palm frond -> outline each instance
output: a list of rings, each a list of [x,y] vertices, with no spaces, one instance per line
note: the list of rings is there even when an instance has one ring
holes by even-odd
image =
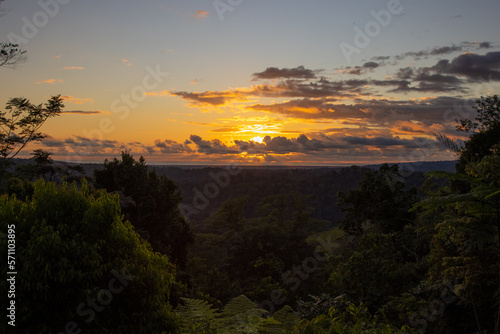
[[[458,154],[462,148],[454,141],[445,135],[440,133],[439,134],[433,133],[437,140],[447,147],[449,149],[455,153]]]

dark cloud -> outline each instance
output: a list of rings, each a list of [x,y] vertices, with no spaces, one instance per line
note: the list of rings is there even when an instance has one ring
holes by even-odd
[[[249,89],[239,89],[224,91],[208,91],[201,93],[193,93],[184,91],[172,92],[170,95],[179,96],[197,106],[207,105],[212,106],[221,106],[234,100],[245,101],[250,97],[269,97],[273,98],[286,97],[320,98],[323,97],[355,97],[355,92],[345,88],[342,82],[330,81],[325,78],[306,83],[295,80],[285,80],[273,85],[257,85],[253,86]]]
[[[172,140],[167,139],[163,141],[159,140],[155,140],[155,148],[161,149],[160,150],[160,152],[164,154],[181,153],[191,153],[192,149],[186,143],[182,144]]]
[[[409,67],[404,67],[406,68],[400,68],[396,74],[395,75],[396,78],[405,80],[410,79],[414,76],[414,69]]]
[[[462,88],[463,80],[456,76],[433,73],[432,69],[428,68],[416,68],[407,67],[403,68],[400,68],[394,77],[405,81],[393,82],[397,87],[390,92],[408,92],[412,91],[419,92],[451,92],[449,91],[461,92],[466,91]]]
[[[380,148],[390,146],[402,146],[408,148],[419,148],[423,144],[428,145],[436,142],[424,137],[409,139],[402,139],[398,137],[374,137],[370,138],[366,137],[359,137],[349,136],[342,139],[351,145],[362,146],[375,146]]]
[[[486,42],[481,42],[479,45],[480,50],[482,48],[491,48],[493,47],[490,42],[484,41]]]
[[[430,68],[434,72],[442,74],[453,74],[465,76],[471,81],[491,80],[500,81],[500,52],[490,52],[485,55],[481,55],[470,53],[466,53],[458,56],[451,61],[445,59],[440,61]]]
[[[197,147],[197,152],[209,155],[216,154],[214,155],[229,154],[237,154],[240,152],[237,147],[228,146],[220,141],[219,139],[214,139],[210,141],[204,140],[199,136],[197,135],[190,135],[190,139]]]
[[[392,57],[388,56],[377,56],[370,58],[374,61],[383,61],[388,60]]]
[[[325,78],[321,78],[320,80],[305,83],[292,80],[283,81],[275,85],[265,85],[253,86],[251,91],[247,91],[247,95],[269,97],[296,97],[309,98],[332,97],[354,97],[353,93],[346,90],[342,82],[334,81],[330,81]]]
[[[364,63],[362,67],[364,68],[368,68],[372,69],[376,68],[380,66],[380,64],[372,61]]]
[[[359,66],[356,66],[356,67],[348,69],[347,68],[347,73],[353,75],[361,75],[362,70],[363,68]]]
[[[213,92],[209,91],[200,93],[196,92],[191,92],[193,93],[182,91],[171,91],[170,94],[174,96],[178,96],[185,100],[187,100],[196,104],[208,104],[214,106],[221,106],[234,99],[241,98],[237,96],[235,92],[230,91],[216,92],[218,91]]]
[[[293,78],[300,79],[310,79],[316,77],[315,71],[309,69],[305,69],[304,66],[299,66],[295,68],[284,68],[280,69],[275,67],[268,67],[265,71],[253,74],[254,80],[263,79],[289,79]]]
[[[371,116],[370,113],[364,111],[354,106],[349,106],[342,104],[332,104],[330,99],[299,99],[281,103],[277,103],[269,105],[258,104],[247,107],[252,110],[263,111],[285,115],[291,117],[305,119],[332,119],[355,118],[366,118]]]
[[[473,102],[472,98],[467,100],[451,97],[437,97],[420,100],[389,100],[385,99],[373,100],[357,100],[360,102],[349,105],[343,104],[336,104],[326,99],[306,99],[294,100],[282,103],[277,103],[268,105],[260,104],[253,105],[248,107],[249,109],[279,114],[295,118],[314,121],[323,119],[330,120],[350,119],[351,120],[357,119],[364,120],[364,123],[379,124],[387,126],[398,120],[411,120],[423,122],[429,124],[448,122],[454,122],[455,118],[465,118],[462,116],[471,114]],[[456,115],[450,120],[451,114]]]
[[[438,55],[449,54],[455,52],[459,52],[463,50],[464,49],[460,46],[452,45],[453,46],[449,46],[437,47],[433,48],[429,53],[429,55]]]
[[[445,150],[433,140],[423,137],[417,137],[412,140],[402,138],[388,134],[384,136],[360,136],[346,135],[343,133],[337,133],[332,135],[318,134],[313,134],[309,136],[305,134],[301,134],[295,138],[288,138],[281,136],[272,137],[268,136],[264,137],[262,143],[237,140],[231,145],[216,146],[212,145],[218,140],[204,141],[198,136],[192,135],[198,142],[203,142],[206,147],[198,152],[208,155],[215,154],[233,154],[245,153],[253,155],[261,155],[263,158],[275,155],[283,156],[291,154],[298,154],[313,155],[320,158],[327,158],[340,153],[344,156],[359,155],[359,156],[368,155],[373,156],[374,152],[382,156],[401,156],[402,153],[408,154],[425,148],[425,153],[428,157],[437,156],[439,152]]]
[[[365,63],[361,66],[357,66],[351,67],[350,66],[343,68],[337,70],[341,73],[345,73],[353,75],[359,75],[363,74],[367,71],[372,70],[380,66],[380,64],[376,62],[372,61],[370,61]]]
[[[429,50],[412,51],[399,55],[395,56],[395,60],[401,60],[407,57],[412,57],[418,59],[423,57],[434,56],[438,56],[445,55],[457,52],[463,52],[486,47],[486,48],[490,47],[490,43],[485,41],[486,42],[471,42],[465,41],[457,45],[453,44],[450,46],[437,46]]]

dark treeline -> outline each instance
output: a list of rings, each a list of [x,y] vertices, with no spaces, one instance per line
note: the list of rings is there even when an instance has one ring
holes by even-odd
[[[375,168],[358,167],[336,168],[244,168],[240,166],[202,168],[150,167],[142,157],[134,157],[126,152],[89,172],[89,167],[55,163],[48,152],[34,151],[31,163],[15,165],[5,159],[1,163],[0,197],[1,257],[8,258],[9,244],[15,244],[14,264],[1,263],[3,272],[18,271],[14,288],[8,280],[0,282],[1,291],[6,296],[13,288],[15,296],[2,304],[6,310],[15,301],[14,321],[18,330],[28,333],[122,333],[497,333],[500,320],[500,136],[500,100],[494,96],[478,99],[476,121],[460,121],[457,128],[471,134],[462,148],[443,135],[439,139],[457,153],[456,173],[443,164],[440,171],[403,173],[400,166],[384,164]]]

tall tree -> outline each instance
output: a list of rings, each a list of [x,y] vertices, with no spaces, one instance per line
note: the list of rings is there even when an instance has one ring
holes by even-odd
[[[169,256],[178,265],[185,268],[187,257],[187,246],[193,242],[193,235],[189,225],[178,209],[181,198],[177,186],[165,176],[158,176],[154,170],[150,170],[142,156],[137,162],[130,153],[122,152],[121,161],[115,158],[111,161],[106,160],[102,170],[94,170],[96,187],[119,193],[123,212],[141,235],[152,244],[153,249]]]
[[[455,173],[433,172],[430,176],[443,177],[449,180],[451,186],[419,203],[415,208],[424,208],[424,214],[432,213],[435,218],[435,234],[432,241],[429,260],[430,268],[428,279],[430,284],[439,285],[448,280],[457,281],[455,289],[460,299],[460,306],[454,310],[454,317],[463,319],[458,323],[469,331],[493,330],[499,334],[500,318],[500,144],[500,98],[496,95],[477,98],[475,107],[477,114],[474,120],[467,119],[457,120],[457,130],[469,133],[469,137],[461,148],[444,136],[440,136],[442,141],[457,152],[459,159]],[[498,307],[498,311],[494,313],[492,305]]]
[[[340,221],[340,227],[349,234],[356,235],[361,235],[363,231],[363,224],[371,224],[377,227],[379,231],[385,233],[395,231],[401,231],[405,225],[409,223],[413,218],[414,214],[408,212],[412,205],[416,200],[416,189],[406,190],[404,179],[400,176],[397,165],[389,166],[385,164],[376,171],[367,172],[362,180],[360,181],[358,189],[351,190],[347,193],[339,192],[338,196],[338,200],[346,216]]]
[[[10,269],[6,260],[0,263],[1,272],[17,271],[15,278],[15,296],[9,298],[15,302],[16,315],[15,322],[17,333],[174,333],[178,327],[177,318],[168,302],[171,288],[174,283],[175,268],[167,258],[153,251],[148,243],[139,237],[129,222],[123,220],[117,197],[102,191],[92,194],[85,182],[80,188],[76,186],[58,185],[40,180],[35,183],[33,197],[23,202],[14,196],[0,195],[0,230],[4,233],[14,233],[16,238],[0,238],[0,255],[7,260],[10,240],[15,240],[15,255],[11,254]],[[11,286],[9,281],[3,278],[0,282],[0,291],[6,298]],[[0,323],[0,332],[8,333],[8,318]],[[9,301],[2,297],[2,308],[6,311]]]
[[[465,173],[465,166],[470,162],[478,162],[485,156],[491,154],[491,148],[498,143],[500,136],[500,99],[498,95],[477,98],[474,108],[477,113],[475,120],[466,119],[458,120],[457,130],[471,134],[469,138],[458,152],[459,156],[459,163],[457,166],[457,172],[461,173]]]

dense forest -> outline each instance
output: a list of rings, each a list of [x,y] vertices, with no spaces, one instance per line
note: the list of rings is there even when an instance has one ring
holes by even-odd
[[[127,152],[98,166],[82,166],[53,162],[50,153],[37,149],[29,163],[18,163],[8,155],[14,145],[0,136],[0,200],[0,254],[5,260],[15,231],[15,322],[18,333],[444,333],[500,333],[500,99],[493,95],[476,100],[476,119],[457,121],[457,130],[470,134],[468,140],[461,146],[441,134],[437,137],[458,155],[454,173],[444,164],[436,171],[403,173],[398,163],[367,167],[323,168],[269,168],[232,165],[217,167],[154,167]],[[35,113],[56,113],[64,106],[56,96]],[[29,100],[12,100],[9,112],[30,113]],[[13,290],[9,280],[0,281],[3,296]],[[2,112],[0,122],[8,124],[7,112]],[[2,273],[13,271],[2,260]],[[33,114],[23,125],[38,121]],[[4,298],[4,311],[10,307]],[[8,332],[5,321],[1,332]]]

